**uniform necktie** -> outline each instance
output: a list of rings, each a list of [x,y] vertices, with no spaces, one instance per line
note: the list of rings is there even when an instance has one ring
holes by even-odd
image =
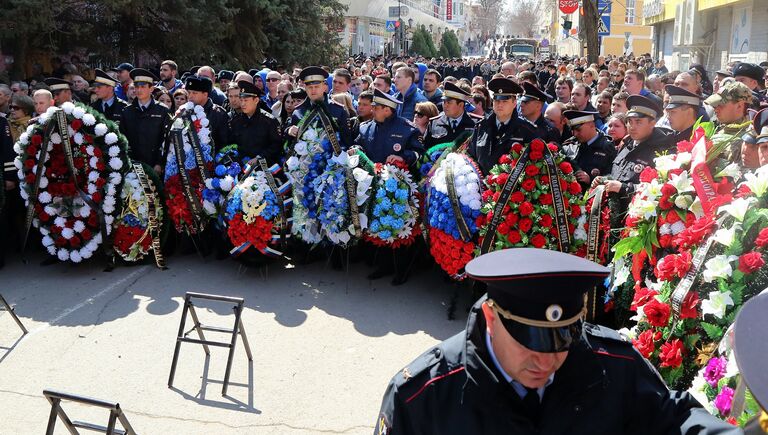
[[[458,123],[455,119],[451,121],[451,125],[453,130],[455,130],[457,127]]]
[[[539,395],[537,389],[533,388],[526,388],[527,393],[523,400],[523,404],[526,410],[527,415],[531,417],[531,420],[538,421],[540,413],[541,404]]]

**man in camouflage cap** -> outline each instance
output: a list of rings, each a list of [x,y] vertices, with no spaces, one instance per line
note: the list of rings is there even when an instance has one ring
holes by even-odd
[[[729,81],[728,83],[720,87],[719,91],[706,99],[705,103],[713,107],[715,111],[718,128],[717,133],[734,134],[741,129],[735,126],[749,122],[748,109],[752,101],[752,93],[748,87],[742,83],[734,81]],[[736,140],[731,146],[729,157],[730,162],[740,163],[741,159],[741,152],[742,140]]]

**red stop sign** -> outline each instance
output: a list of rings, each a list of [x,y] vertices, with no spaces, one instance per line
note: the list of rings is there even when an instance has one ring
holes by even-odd
[[[561,12],[565,14],[569,14],[575,12],[578,8],[578,0],[559,0],[558,5]]]

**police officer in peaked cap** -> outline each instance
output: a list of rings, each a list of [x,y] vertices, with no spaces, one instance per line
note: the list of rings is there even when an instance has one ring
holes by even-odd
[[[395,375],[386,390],[374,433],[395,435],[416,434],[480,434],[484,435],[567,434],[573,435],[740,434],[741,430],[711,415],[687,393],[668,390],[658,373],[634,348],[632,344],[614,330],[584,322],[586,291],[601,284],[610,273],[607,268],[573,255],[543,249],[519,248],[492,252],[473,259],[465,268],[470,278],[488,283],[488,291],[471,309],[465,330],[429,350]]]
[[[436,145],[453,141],[462,134],[471,134],[480,118],[466,112],[466,103],[472,95],[453,83],[446,82],[442,93],[443,111],[437,116],[430,119],[424,137],[424,149],[428,149]]]

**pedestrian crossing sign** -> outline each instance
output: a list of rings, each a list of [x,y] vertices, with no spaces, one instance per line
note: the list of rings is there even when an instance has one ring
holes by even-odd
[[[396,25],[396,21],[392,20],[388,20],[387,22],[386,20],[386,31],[389,32],[395,32]]]
[[[608,15],[603,15],[599,17],[598,24],[598,35],[604,36],[605,35],[609,35],[610,33],[610,18],[612,18]]]

